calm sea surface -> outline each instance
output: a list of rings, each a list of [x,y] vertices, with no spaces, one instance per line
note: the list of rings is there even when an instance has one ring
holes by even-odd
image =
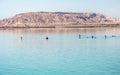
[[[72,28],[74,29],[13,29],[15,30],[9,29],[1,29],[0,32],[0,75],[120,75],[120,28],[96,28],[76,29]],[[48,36],[48,41],[44,38]],[[81,35],[79,39],[79,34]],[[96,38],[91,38],[93,36]],[[105,39],[105,35],[107,36]],[[23,37],[21,40],[21,36]]]

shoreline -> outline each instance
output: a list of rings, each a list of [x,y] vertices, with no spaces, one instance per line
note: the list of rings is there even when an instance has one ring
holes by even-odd
[[[9,26],[11,27],[8,26],[0,27],[0,29],[4,28],[7,29],[11,28],[10,29],[12,28],[16,29],[17,28],[92,28],[105,27],[120,27],[120,24],[103,24],[95,25],[97,24],[93,25],[55,25],[47,26],[43,26],[33,27],[35,26],[31,27],[33,26],[29,27],[28,26],[26,27],[21,27]]]

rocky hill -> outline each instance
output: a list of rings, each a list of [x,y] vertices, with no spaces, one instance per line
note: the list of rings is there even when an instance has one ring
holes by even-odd
[[[95,13],[78,13],[62,12],[27,12],[29,13],[24,13],[18,14],[10,18],[6,19],[0,20],[0,27],[39,27],[50,26],[63,25],[67,26],[65,25],[80,25],[83,24],[81,25],[85,24],[83,25],[90,24],[97,24],[95,25],[100,24],[117,24],[119,23],[120,25],[120,19],[109,17],[107,17],[101,14]]]

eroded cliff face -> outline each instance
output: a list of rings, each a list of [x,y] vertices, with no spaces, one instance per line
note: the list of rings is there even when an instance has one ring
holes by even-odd
[[[120,23],[120,19],[113,18],[104,16],[105,15],[94,13],[71,13],[67,12],[69,13],[65,12],[31,12],[27,13],[24,13],[18,14],[11,18],[0,20],[0,27],[38,27],[45,26],[60,25],[73,25],[88,24],[115,24]]]

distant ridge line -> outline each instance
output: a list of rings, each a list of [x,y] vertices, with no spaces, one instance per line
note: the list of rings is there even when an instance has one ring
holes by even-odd
[[[120,19],[106,16],[102,14],[98,13],[86,13],[70,12],[47,12],[42,11],[38,12],[30,12],[17,14],[14,16],[10,18],[6,19],[0,20],[0,27],[27,27],[25,28],[30,27],[39,27],[54,26],[61,25],[65,26],[76,25],[97,25],[101,24],[99,25],[108,24],[120,24]]]

